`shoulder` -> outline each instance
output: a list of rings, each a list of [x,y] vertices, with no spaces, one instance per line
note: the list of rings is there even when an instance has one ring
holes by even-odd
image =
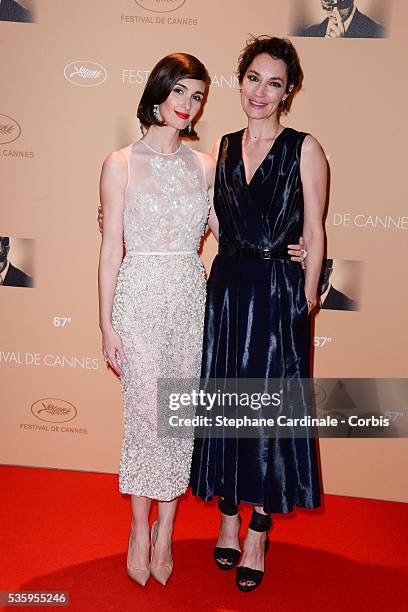
[[[242,138],[242,135],[245,129],[246,128],[241,128],[240,130],[230,133],[228,133],[222,136],[220,140],[226,139],[230,139],[230,140],[234,139],[238,139]]]
[[[239,144],[240,145],[244,129],[241,129],[235,132],[225,134],[218,138],[213,147],[211,154],[214,159],[218,160],[221,145],[224,151],[235,144]]]
[[[24,272],[14,266],[10,262],[8,272],[6,276],[6,281],[12,281],[17,283],[22,286],[32,286],[32,278]]]
[[[33,21],[33,17],[30,11],[19,5],[15,5],[19,8],[17,12],[17,16],[19,20],[29,23]]]
[[[6,277],[7,280],[7,277],[11,278],[15,278],[23,274],[23,272],[17,268],[11,263],[9,263],[9,266]]]
[[[215,167],[216,163],[215,159],[210,155],[210,154],[198,151],[194,149],[190,149],[195,156],[198,157],[202,165],[205,169],[206,170]]]
[[[103,172],[108,172],[119,176],[126,172],[127,174],[127,159],[125,149],[124,149],[111,152],[105,159],[102,166]]]
[[[128,147],[126,148],[111,152],[105,159],[103,163],[105,166],[105,164],[113,167],[116,166],[120,167],[126,164],[127,151]]]
[[[33,17],[31,12],[27,9],[23,9],[22,17],[25,22],[33,22]]]
[[[206,153],[199,153],[199,154],[201,157],[203,164],[206,168],[210,169],[215,167],[216,163],[213,157],[210,155]]]
[[[4,11],[9,13],[9,15],[12,20],[29,22],[32,21],[32,17],[30,11],[22,6],[18,2],[12,1],[14,2],[7,2],[3,4],[5,4]]]
[[[301,166],[306,167],[322,168],[322,169],[327,167],[327,161],[326,156],[322,147],[318,140],[310,134],[306,134],[301,147]]]
[[[221,144],[228,136],[228,134],[220,136],[215,142],[211,150],[211,156],[214,161],[215,162],[219,161],[218,160]]]
[[[384,27],[366,15],[357,10],[354,19],[362,31],[362,35],[369,37],[371,36],[380,37],[384,36]]]
[[[298,147],[298,151],[301,148],[302,156],[307,155],[314,152],[322,152],[323,150],[318,140],[312,135],[306,132],[300,131],[290,127],[286,127],[284,131],[285,131],[286,141],[291,141],[293,145]]]
[[[128,181],[128,162],[123,150],[118,150],[110,153],[105,159],[102,165],[101,178],[101,185],[103,188],[114,189],[124,189]]]
[[[321,23],[312,25],[307,28],[304,30],[302,35],[306,37],[320,37],[325,35],[327,28],[328,22],[328,18],[324,19]]]
[[[203,164],[208,164],[212,162],[213,160],[211,156],[207,153],[199,151],[195,149],[190,149],[195,155],[199,157]]]
[[[302,155],[313,155],[319,153],[323,153],[323,149],[320,143],[315,137],[310,134],[306,133],[300,133],[304,136],[302,144]]]
[[[304,139],[301,147],[300,162],[300,170],[302,181],[315,180],[317,176],[319,179],[326,180],[328,169],[328,164],[326,156],[322,147],[318,140],[314,136],[307,134]]]
[[[238,140],[241,138],[244,131],[244,128],[240,129],[240,130],[222,135],[222,136],[217,139],[216,143],[218,143],[218,147],[223,141],[229,141]]]
[[[294,128],[288,126],[278,135],[278,139],[281,134],[285,145],[291,148],[298,150],[298,152],[301,148],[303,153],[303,148],[305,141],[309,141],[311,139],[315,140],[311,135],[306,132],[297,130]]]
[[[216,161],[211,155],[191,149],[194,153],[199,159],[201,163],[205,178],[206,183],[208,189],[212,188],[214,181],[214,177],[216,165]]]

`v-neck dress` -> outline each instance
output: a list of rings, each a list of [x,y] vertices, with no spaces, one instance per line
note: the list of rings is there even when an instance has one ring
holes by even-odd
[[[308,378],[310,374],[311,332],[304,286],[304,273],[300,264],[285,258],[264,259],[219,253],[213,262],[207,288],[202,367],[203,385],[213,379],[251,378],[262,379]],[[243,130],[223,136],[220,145],[214,193],[214,206],[219,222],[219,241],[221,246],[287,250],[287,245],[297,243],[303,231],[303,194],[300,173],[301,146],[307,134],[286,127],[275,140],[274,144],[248,184],[246,180],[242,151]],[[207,501],[219,495],[234,504],[246,502],[263,507],[266,512],[289,513],[295,505],[310,508],[320,506],[319,476],[314,438],[295,438],[269,437],[261,433],[257,438],[224,437],[213,431],[195,440],[191,476],[192,493]]]

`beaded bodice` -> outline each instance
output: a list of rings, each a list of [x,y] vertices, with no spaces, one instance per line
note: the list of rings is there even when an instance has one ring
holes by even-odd
[[[177,152],[170,154],[155,153],[140,140],[122,150],[128,161],[128,183],[125,195],[124,222],[124,235],[126,250],[149,251],[197,251],[205,228],[209,207],[201,154],[182,144]]]

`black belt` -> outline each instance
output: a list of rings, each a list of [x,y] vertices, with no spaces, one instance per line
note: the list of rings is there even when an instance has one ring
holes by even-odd
[[[270,249],[266,249],[259,247],[243,247],[219,244],[218,253],[224,255],[244,257],[253,257],[266,260],[275,259],[290,259],[291,257],[285,249],[280,248]]]

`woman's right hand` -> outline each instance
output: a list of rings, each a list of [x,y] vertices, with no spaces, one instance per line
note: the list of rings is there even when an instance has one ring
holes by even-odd
[[[103,214],[102,207],[99,203],[98,208],[98,213],[97,220],[99,228],[100,233],[102,234],[103,230]]]
[[[291,257],[291,260],[301,263],[302,270],[305,270],[306,268],[305,260],[307,255],[307,251],[305,249],[305,242],[302,236],[301,236],[298,244],[294,245],[292,244],[288,245],[288,253]]]
[[[103,338],[102,351],[106,362],[120,378],[123,376],[123,372],[118,363],[117,356],[118,355],[122,364],[127,364],[127,360],[124,351],[121,339],[112,327],[110,330],[102,332]]]

